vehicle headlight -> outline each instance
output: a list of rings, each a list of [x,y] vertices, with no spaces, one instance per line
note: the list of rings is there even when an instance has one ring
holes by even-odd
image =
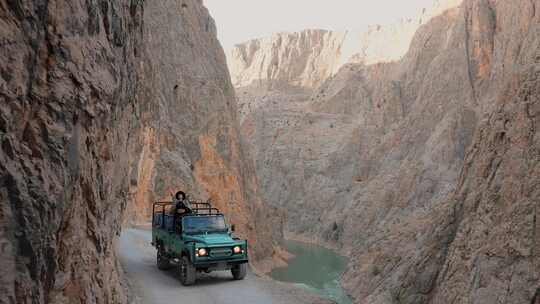
[[[199,248],[197,251],[198,255],[201,256],[206,256],[208,252],[205,248]]]
[[[234,246],[233,249],[234,254],[238,254],[242,252],[242,250],[240,246]]]

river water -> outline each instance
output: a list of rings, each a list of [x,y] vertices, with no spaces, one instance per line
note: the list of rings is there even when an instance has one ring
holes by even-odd
[[[269,275],[276,280],[293,283],[310,290],[340,304],[351,304],[351,300],[340,286],[339,280],[346,267],[348,260],[344,257],[337,254],[336,252],[320,246],[296,241],[287,240],[284,245],[288,251],[296,256],[289,261],[288,267],[278,268],[274,269]]]

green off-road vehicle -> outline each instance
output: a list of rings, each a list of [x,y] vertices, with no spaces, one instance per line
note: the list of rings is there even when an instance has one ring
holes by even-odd
[[[182,284],[187,286],[195,283],[197,272],[207,272],[222,270],[230,270],[234,279],[241,280],[246,276],[246,270],[248,261],[247,242],[233,236],[234,225],[228,226],[222,213],[217,209],[212,207],[210,203],[191,202],[191,208],[189,213],[179,214],[173,202],[155,202],[153,206],[152,229],[152,244],[157,250],[157,267],[162,270],[177,267]]]

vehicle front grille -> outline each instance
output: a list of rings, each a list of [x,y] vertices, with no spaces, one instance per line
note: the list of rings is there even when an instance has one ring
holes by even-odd
[[[232,255],[232,249],[229,247],[218,247],[216,248],[210,248],[209,253],[210,256],[215,258],[228,257]]]

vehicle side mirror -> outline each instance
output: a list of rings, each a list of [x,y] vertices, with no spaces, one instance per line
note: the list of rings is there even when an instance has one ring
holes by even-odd
[[[231,231],[234,232],[235,232],[235,225],[233,225],[235,224],[231,225]]]

